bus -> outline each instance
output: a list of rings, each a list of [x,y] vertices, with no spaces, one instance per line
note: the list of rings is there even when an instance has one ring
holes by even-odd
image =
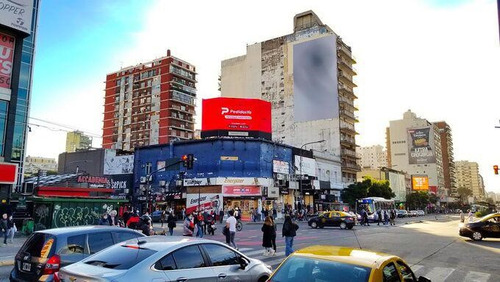
[[[368,222],[374,222],[378,220],[378,216],[376,211],[381,210],[387,210],[396,209],[395,202],[394,200],[387,199],[380,197],[369,197],[360,199],[356,203],[356,208],[358,221],[361,221],[361,213],[364,208],[368,214]]]

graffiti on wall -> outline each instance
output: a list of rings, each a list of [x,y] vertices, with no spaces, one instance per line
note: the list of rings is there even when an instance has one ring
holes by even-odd
[[[62,207],[59,205],[55,205],[53,214],[52,219],[52,223],[55,228],[72,226],[93,225],[97,225],[101,216],[104,212],[108,213],[113,209],[113,205],[104,204],[101,208],[97,206],[86,206],[66,207]]]

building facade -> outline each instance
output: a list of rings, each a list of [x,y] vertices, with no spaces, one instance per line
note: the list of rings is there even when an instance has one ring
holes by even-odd
[[[165,144],[172,140],[185,140],[194,138],[194,132],[196,96],[196,70],[194,66],[178,58],[171,56],[169,49],[167,56],[134,66],[128,67],[107,75],[106,80],[103,135],[103,148],[128,150],[132,150],[136,147],[157,144]]]
[[[92,137],[85,135],[83,132],[79,131],[72,131],[74,132],[69,132],[67,133],[66,142],[66,152],[70,153],[71,152],[75,152],[81,150],[89,150],[92,146]]]
[[[11,164],[15,169],[8,172],[16,174],[13,182],[0,180],[0,200],[4,205],[10,201],[12,192],[16,191],[20,192],[22,188],[26,142],[28,129],[28,118],[31,94],[32,74],[38,16],[39,0],[22,0],[18,1],[11,1],[6,5],[11,5],[11,9],[0,9],[0,16],[0,162],[5,162],[7,166]]]
[[[409,185],[409,181],[405,180],[409,177],[405,172],[399,171],[394,170],[386,167],[375,168],[371,168],[362,168],[361,172],[357,172],[357,181],[361,182],[368,177],[377,180],[387,180],[391,189],[396,195],[394,199],[395,201],[400,203],[406,201],[406,196],[410,189]]]
[[[404,114],[403,119],[391,121],[387,136],[387,147],[390,154],[390,163],[392,169],[405,172],[415,179],[426,179],[426,184],[418,187],[413,187],[413,190],[423,190],[434,193],[440,196],[446,195],[442,160],[441,143],[439,128],[425,119],[417,117],[416,114],[409,110]]]
[[[484,190],[479,172],[479,166],[477,162],[472,162],[464,160],[465,161],[459,161],[455,162],[457,184],[457,188],[466,188],[472,190],[472,196],[476,199],[481,199],[484,195]]]
[[[357,153],[359,160],[359,164],[363,170],[365,168],[377,169],[383,167],[387,167],[387,151],[380,145],[373,145],[375,146],[361,147],[357,147]]]
[[[41,171],[51,171],[56,172],[58,169],[57,163],[55,159],[51,158],[39,157],[35,157],[27,156],[25,159],[25,174],[30,174],[32,175],[38,173],[39,169]]]
[[[274,141],[300,148],[311,142],[325,140],[325,142],[310,144],[308,148],[329,153],[331,159],[340,158],[341,178],[345,187],[356,180],[356,172],[361,169],[357,166],[355,125],[358,121],[355,112],[354,100],[358,98],[354,94],[355,84],[352,79],[356,74],[353,66],[356,62],[351,52],[351,48],[329,27],[323,23],[311,10],[294,16],[294,32],[290,34],[248,46],[246,55],[224,60],[221,64],[220,88],[222,97],[259,98],[272,103],[272,135]]]
[[[455,172],[455,168],[453,146],[452,134],[450,126],[446,122],[442,121],[438,122],[433,123],[438,127],[441,141],[442,159],[444,178],[444,188],[445,186],[447,196],[457,197],[457,190]]]

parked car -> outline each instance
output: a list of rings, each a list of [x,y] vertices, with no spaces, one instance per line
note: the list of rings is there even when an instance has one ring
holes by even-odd
[[[190,237],[151,236],[137,240],[130,240],[113,246],[81,261],[63,268],[59,271],[59,277],[61,281],[152,281],[260,281],[266,281],[272,272],[271,267],[258,260],[250,258],[223,243],[216,241]]]
[[[400,218],[408,217],[409,216],[407,211],[405,210],[397,210],[397,217]]]
[[[500,213],[494,213],[487,215],[476,221],[460,225],[459,235],[464,237],[468,237],[476,241],[480,241],[484,238],[500,238]]]
[[[19,250],[15,258],[15,264],[10,274],[10,281],[52,281],[56,272],[62,267],[79,261],[90,255],[95,253],[116,243],[130,239],[144,237],[144,235],[134,230],[124,228],[108,226],[82,226],[76,227],[59,228],[37,231],[30,236]]]
[[[153,222],[160,222],[162,214],[162,211],[160,210],[156,210],[158,211],[153,211],[151,214],[151,218]]]
[[[410,217],[414,217],[418,216],[418,214],[416,210],[410,210],[408,213]]]
[[[293,253],[274,271],[268,281],[272,282],[285,281],[364,281],[368,282],[377,281],[413,281],[426,282],[431,280],[424,277],[419,277],[418,280],[413,272],[404,260],[399,257],[393,255],[344,247],[328,246],[321,246],[317,245],[304,248]]]
[[[308,222],[308,225],[313,228],[323,228],[326,226],[340,227],[342,229],[352,229],[355,224],[355,217],[349,213],[337,211],[329,211],[331,212],[326,212],[314,217],[310,218]]]
[[[422,210],[418,210],[416,211],[418,216],[425,216],[425,212]]]

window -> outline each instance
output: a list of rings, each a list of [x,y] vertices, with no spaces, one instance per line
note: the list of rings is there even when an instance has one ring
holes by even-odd
[[[61,251],[58,253],[63,254],[83,254],[85,251],[85,242],[86,236],[87,235],[83,234],[81,235],[71,236],[67,238],[67,245],[63,247]]]
[[[89,234],[88,236],[88,240],[90,252],[90,254],[93,254],[102,250],[114,244],[111,233],[109,232],[100,232],[102,233],[97,233]]]
[[[91,265],[120,270],[128,269],[136,265],[152,255],[156,253],[156,251],[150,249],[137,247],[137,245],[125,245],[119,244],[110,248],[109,251],[103,252],[94,256],[92,260],[87,261],[84,263]]]
[[[122,242],[125,241],[132,239],[138,238],[140,235],[135,233],[129,232],[117,232],[116,235],[118,242]]]
[[[401,261],[397,261],[397,264],[400,271],[403,277],[403,281],[407,282],[411,281],[412,282],[416,282],[417,280],[410,268],[404,263]]]
[[[239,264],[238,259],[238,254],[231,250],[223,246],[221,246],[214,244],[205,244],[203,245],[209,255],[211,261],[214,267],[215,266],[235,265]]]
[[[384,267],[383,272],[384,282],[395,282],[400,281],[400,278],[398,272],[394,263],[391,263]]]
[[[187,269],[194,268],[205,267],[205,263],[201,253],[198,246],[194,245],[180,249],[174,252],[173,255],[178,269]]]
[[[156,261],[155,268],[155,269],[160,270],[164,270],[164,271],[168,270],[172,270],[176,269],[176,265],[172,255],[167,255],[157,262]]]

